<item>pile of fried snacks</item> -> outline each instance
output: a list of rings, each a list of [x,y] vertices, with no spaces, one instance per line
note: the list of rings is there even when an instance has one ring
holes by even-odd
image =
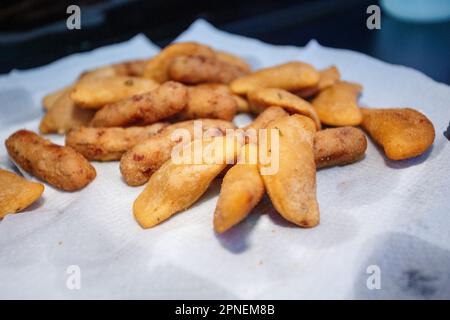
[[[243,220],[267,193],[276,211],[287,220],[301,227],[314,227],[320,223],[320,211],[316,196],[316,171],[321,168],[348,165],[363,159],[367,147],[366,132],[390,160],[402,160],[422,155],[433,143],[436,134],[433,125],[425,115],[411,108],[370,108],[359,106],[359,96],[363,90],[362,85],[342,78],[336,65],[320,70],[305,62],[294,61],[254,71],[241,57],[193,42],[171,44],[147,60],[128,61],[86,71],[71,85],[46,95],[42,102],[46,112],[40,123],[40,134],[26,130],[18,130],[5,141],[8,154],[15,164],[40,180],[62,190],[73,191],[82,189],[95,179],[97,173],[89,161],[118,161],[123,181],[116,181],[131,186],[147,185],[131,206],[136,221],[144,228],[153,227],[193,205],[205,192],[215,178],[223,180],[213,219],[214,230],[219,233],[225,232]],[[28,181],[12,172],[0,170],[0,220],[7,214],[19,212],[38,200],[44,191],[43,183]],[[255,116],[253,122],[243,128],[237,128],[232,121],[237,113],[249,113]],[[57,145],[41,136],[50,133],[65,134],[65,146]]]

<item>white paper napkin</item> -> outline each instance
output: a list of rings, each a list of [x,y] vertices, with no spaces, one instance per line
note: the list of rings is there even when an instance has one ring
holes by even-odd
[[[213,183],[209,191],[193,207],[152,229],[142,230],[133,219],[131,204],[144,187],[130,188],[121,179],[118,163],[93,163],[97,171],[97,179],[83,190],[75,193],[60,192],[47,185],[43,199],[22,214],[8,215],[0,224],[0,298],[202,298],[217,299],[240,298],[450,298],[450,142],[442,135],[450,119],[450,88],[406,67],[388,64],[360,53],[347,50],[326,48],[313,41],[303,48],[271,45],[256,40],[221,32],[202,20],[198,20],[175,41],[195,40],[245,57],[255,69],[293,60],[302,60],[321,68],[334,64],[338,66],[344,79],[361,83],[364,87],[361,103],[374,107],[413,107],[426,114],[432,121],[436,130],[436,140],[431,151],[415,159],[397,162],[386,159],[381,151],[370,140],[365,160],[352,165],[320,170],[317,177],[321,224],[315,229],[300,229],[285,222],[274,210],[267,197],[245,221],[223,236],[214,235],[212,219],[221,181]],[[0,77],[0,141],[19,128],[36,129],[42,112],[40,102],[43,95],[73,81],[82,70],[121,60],[149,56],[158,51],[144,36],[138,36],[127,42],[67,57],[47,66],[25,71],[16,71]],[[0,161],[3,166],[10,166],[3,144],[0,148]],[[235,122],[242,125],[250,119],[241,115]],[[51,135],[53,141],[62,143],[64,138]],[[72,284],[80,279],[80,290]],[[380,289],[374,289],[374,283],[380,284]]]

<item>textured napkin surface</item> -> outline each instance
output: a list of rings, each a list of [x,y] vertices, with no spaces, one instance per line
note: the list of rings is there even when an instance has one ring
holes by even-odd
[[[245,221],[223,236],[214,235],[212,218],[220,186],[219,181],[213,183],[210,189],[193,207],[151,230],[142,230],[133,219],[131,207],[134,200],[144,187],[129,188],[121,179],[117,162],[93,164],[97,170],[97,179],[81,192],[65,193],[46,185],[44,197],[23,214],[9,215],[0,222],[0,298],[214,298],[450,298],[450,143],[443,135],[450,119],[450,87],[436,82],[412,69],[388,64],[357,52],[323,47],[313,40],[306,47],[276,46],[219,31],[204,21],[198,19],[177,41],[195,40],[243,56],[257,69],[292,60],[302,60],[321,68],[334,64],[340,69],[344,79],[361,83],[364,87],[361,104],[373,107],[412,107],[426,114],[432,121],[436,130],[436,139],[432,150],[415,159],[398,162],[388,160],[370,140],[365,160],[352,165],[321,170],[317,173],[318,197],[321,213],[321,224],[315,229],[299,229],[282,220],[266,198]],[[45,94],[70,83],[85,69],[127,59],[151,56],[160,50],[143,36],[138,36],[127,42],[67,57],[47,66],[27,71],[16,71],[0,77],[0,141],[19,128],[36,130],[42,113],[40,101]],[[80,269],[80,290],[71,290],[67,283],[73,265]],[[379,271],[381,288],[368,290],[367,281],[374,267]],[[3,143],[0,147],[0,166],[11,168]],[[237,116],[236,123],[242,125],[251,119],[247,116]],[[63,143],[63,137],[49,135],[54,142]]]

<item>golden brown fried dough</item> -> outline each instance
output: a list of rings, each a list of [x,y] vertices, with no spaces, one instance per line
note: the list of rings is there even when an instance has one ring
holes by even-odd
[[[45,110],[49,110],[54,106],[55,102],[59,100],[60,98],[68,93],[70,93],[73,87],[74,86],[67,86],[63,88],[55,91],[43,97],[42,104]]]
[[[215,137],[208,141],[203,141],[198,140],[185,147],[188,150],[193,150],[197,142],[202,143],[203,147],[203,156],[202,160],[199,164],[185,163],[176,163],[170,159],[161,166],[151,177],[143,192],[138,197],[135,201],[133,207],[134,216],[139,224],[144,228],[150,228],[166,220],[176,213],[188,208],[200,198],[204,193],[214,178],[226,167],[228,162],[233,162],[239,151],[239,147],[234,139],[228,139],[224,137]]]
[[[279,133],[279,167],[275,174],[270,174],[264,175],[261,169],[263,165],[259,164],[260,171],[264,182],[265,187],[274,206],[279,213],[286,219],[302,227],[314,227],[319,223],[320,217],[318,204],[316,198],[316,168],[314,160],[313,143],[315,128],[314,122],[310,118],[299,115],[294,115],[281,118],[272,122],[268,126],[269,130],[277,129]],[[271,154],[274,147],[271,142],[269,153],[273,160],[276,155]]]
[[[230,53],[222,51],[216,51],[215,53],[215,57],[220,60],[229,64],[233,65],[238,68],[245,74],[247,74],[251,72],[251,68],[249,64],[243,59],[240,57]]]
[[[181,139],[173,139],[172,136],[178,129],[185,129],[189,134],[189,143],[194,137],[194,120],[190,120],[173,124],[164,129],[161,133],[151,137],[136,145],[122,156],[120,163],[120,169],[123,177],[127,184],[134,186],[141,185],[148,181],[149,177],[165,162],[169,159],[173,148],[179,143],[186,142]],[[208,119],[200,119],[202,133],[216,129],[218,135],[224,135],[227,129],[236,129],[235,125],[228,121]]]
[[[268,68],[263,69],[237,79],[231,82],[230,87],[233,93],[242,95],[259,88],[278,88],[293,91],[316,85],[319,81],[319,73],[315,68],[308,64],[300,62],[290,62],[287,63]]]
[[[29,181],[11,172],[0,169],[0,219],[10,213],[16,213],[26,208],[40,198],[44,190],[44,184]]]
[[[119,160],[124,153],[138,143],[162,131],[169,123],[156,123],[148,126],[123,128],[114,127],[110,128],[102,128],[82,127],[71,130],[66,136],[66,145],[81,153],[87,160],[108,161]]]
[[[435,136],[435,131],[432,122],[423,114],[411,108],[393,109],[370,109],[362,108],[363,118],[362,127],[384,150],[388,158],[394,160],[401,160],[415,157],[424,153],[433,143]]]
[[[244,98],[238,95],[233,94],[228,86],[224,84],[218,83],[205,83],[195,86],[198,88],[206,88],[219,91],[220,93],[231,95],[236,102],[237,106],[237,112],[241,113],[245,113],[250,112],[249,104],[247,100]]]
[[[332,126],[355,126],[360,124],[362,120],[362,114],[357,102],[357,98],[363,88],[358,84],[342,81],[338,81],[333,85],[323,90],[313,99],[312,103],[322,123]]]
[[[99,109],[108,104],[114,103],[131,97],[135,95],[142,94],[151,91],[159,86],[159,84],[150,79],[136,77],[122,76],[111,76],[105,77],[83,78],[75,84],[70,96],[77,106],[89,109]]]
[[[70,97],[70,91],[65,91],[53,104],[53,106],[47,112],[41,120],[39,127],[40,132],[44,134],[55,133],[63,134],[76,127],[88,125],[92,119],[95,113],[95,110],[93,110],[78,108]]]
[[[145,77],[150,78],[160,83],[162,83],[169,80],[169,67],[172,63],[174,58],[178,56],[185,55],[198,55],[207,57],[211,57],[215,56],[215,52],[207,46],[203,45],[193,42],[182,42],[169,45],[160,51],[156,56],[149,60],[145,68],[144,75]]]
[[[240,161],[228,170],[224,177],[214,215],[214,228],[216,232],[223,233],[244,219],[259,202],[264,194],[264,184],[258,170],[257,162],[253,162],[248,159],[245,161]],[[252,144],[248,144],[242,148],[246,148],[240,154],[241,158],[244,155],[249,156],[251,151],[257,156],[257,146]]]
[[[336,83],[340,78],[340,73],[336,66],[332,66],[320,71],[319,70],[320,75],[320,79],[317,85],[299,90],[293,93],[303,98],[308,98],[329,87]]]
[[[191,56],[178,56],[174,58],[169,68],[169,78],[172,80],[181,82],[187,84],[214,83],[223,83],[227,84],[233,80],[246,74],[239,68],[226,62],[221,61],[214,56],[210,57],[190,55]]]
[[[236,101],[231,94],[224,92],[218,89],[213,89],[201,86],[188,87],[188,99],[187,106],[179,113],[174,117],[178,120],[186,120],[206,118],[213,119],[220,119],[229,121],[233,120],[237,110],[237,105]]]
[[[143,77],[145,69],[146,66],[149,60],[147,59],[138,59],[134,60],[130,60],[119,63],[112,65],[115,70],[116,75],[130,76],[135,77]]]
[[[314,140],[314,155],[316,166],[317,168],[321,168],[339,165],[339,166],[349,164],[360,160],[364,155],[367,148],[367,141],[363,132],[357,128],[351,127],[343,127],[339,128],[326,129],[315,133]]]
[[[114,127],[150,124],[174,115],[184,109],[188,100],[188,95],[187,88],[183,85],[176,82],[170,81],[163,84],[154,90],[144,94],[136,95],[116,103],[107,105],[96,113],[91,124],[95,127]]]
[[[13,134],[6,140],[5,144],[10,157],[23,169],[30,174],[39,178],[58,188],[68,191],[75,191],[83,188],[91,182],[95,178],[96,174],[94,167],[80,154],[71,148],[57,145],[45,139],[33,132],[25,130],[19,130]]]
[[[253,129],[258,130],[264,128],[266,128],[268,124],[272,121],[280,118],[289,115],[283,108],[273,106],[275,107],[269,107],[267,108],[263,111],[255,118],[253,122],[246,126],[245,129]]]
[[[321,128],[321,124],[318,115],[310,103],[295,95],[283,89],[269,88],[261,88],[249,92],[247,96],[250,104],[250,109],[255,113],[259,113],[269,106],[276,106],[281,107],[291,113],[298,113],[310,117],[315,122],[317,130]]]

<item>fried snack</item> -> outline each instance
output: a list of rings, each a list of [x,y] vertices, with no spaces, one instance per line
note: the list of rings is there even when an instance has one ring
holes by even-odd
[[[81,189],[90,183],[96,177],[96,172],[93,166],[80,154],[71,148],[57,145],[45,139],[33,132],[25,130],[19,130],[13,134],[6,140],[5,144],[10,157],[23,169],[30,174],[35,176],[62,190],[73,191]]]
[[[240,161],[228,170],[224,177],[214,215],[214,228],[216,232],[223,233],[244,219],[259,202],[264,194],[264,183],[259,173],[257,163],[249,161],[250,159],[246,161]],[[241,158],[244,155],[249,156],[251,151],[257,156],[257,146],[253,144],[247,144],[242,148],[246,148],[240,153]]]
[[[329,87],[336,83],[340,78],[340,73],[336,66],[332,66],[319,71],[320,79],[317,85],[299,90],[293,93],[303,98],[308,98]]]
[[[215,57],[220,60],[227,63],[232,65],[238,68],[245,74],[247,74],[251,72],[251,68],[249,64],[243,59],[240,57],[230,53],[222,51],[216,51],[215,53]]]
[[[351,127],[342,127],[338,128],[327,129],[316,132],[314,139],[314,155],[316,166],[317,168],[321,168],[339,165],[340,166],[355,162],[361,159],[364,155],[367,148],[367,141],[363,132],[357,128]]]
[[[122,63],[113,64],[113,67],[115,71],[116,75],[130,76],[135,77],[143,77],[145,69],[146,66],[149,60],[147,59],[137,59],[135,60],[131,60],[120,62]]]
[[[150,78],[160,83],[162,83],[169,80],[169,75],[168,70],[175,57],[183,55],[197,55],[207,57],[214,57],[215,53],[212,49],[207,46],[203,45],[193,42],[182,42],[169,45],[160,51],[161,52],[148,61],[147,65],[145,67],[144,75],[146,78]]]
[[[65,144],[82,154],[87,160],[102,161],[108,161],[119,160],[124,153],[138,143],[162,131],[169,123],[156,123],[151,125],[143,127],[138,127],[120,128],[116,127],[110,128],[102,128],[82,127],[71,130],[66,136]]]
[[[199,152],[198,143],[203,143],[202,161],[198,164],[194,164],[189,161],[179,163],[175,163],[171,158],[167,161],[151,176],[149,181],[144,190],[135,201],[133,207],[134,216],[139,224],[144,228],[150,228],[166,220],[176,213],[183,210],[187,209],[201,197],[207,189],[212,181],[227,165],[227,163],[232,163],[239,152],[239,147],[234,138],[217,137],[204,141],[197,140],[184,147],[186,151],[191,149],[192,153]],[[207,151],[211,151],[210,155]]]
[[[122,76],[108,76],[110,77],[88,78],[83,78],[75,84],[70,96],[77,106],[89,109],[99,109],[108,104],[114,103],[131,97],[135,95],[142,94],[151,91],[159,86],[154,80],[136,77]]]
[[[39,127],[39,131],[44,134],[53,133],[63,134],[76,127],[88,125],[94,116],[96,110],[93,110],[78,108],[70,97],[70,91],[65,91],[53,104],[53,106],[47,112],[41,120]]]
[[[362,114],[357,103],[357,98],[363,88],[358,84],[342,81],[338,81],[333,85],[323,90],[313,99],[312,103],[322,123],[332,126],[355,126],[360,124],[362,120]]]
[[[170,81],[163,84],[154,90],[147,93],[136,95],[116,103],[107,105],[97,112],[92,120],[91,125],[95,127],[114,127],[150,124],[174,115],[184,109],[188,100],[187,88],[183,85],[175,82]]]
[[[231,82],[230,87],[233,93],[241,95],[245,95],[250,91],[260,88],[278,88],[293,91],[316,85],[319,81],[319,73],[315,68],[308,64],[300,62],[290,62],[287,63],[268,68],[263,69],[237,79]]]
[[[271,88],[261,88],[249,92],[247,96],[250,104],[250,108],[254,113],[258,114],[266,108],[270,106],[279,106],[291,113],[298,113],[310,117],[315,122],[317,130],[321,128],[321,124],[318,116],[316,112],[309,102],[283,89]]]
[[[190,136],[189,143],[194,137],[194,120],[190,120],[173,124],[167,127],[160,133],[147,139],[136,145],[122,156],[120,163],[120,169],[125,182],[129,185],[134,186],[138,186],[146,183],[151,175],[165,162],[170,158],[173,147],[182,142],[180,138],[176,140],[171,137],[178,129],[186,129]],[[217,135],[225,135],[226,129],[236,129],[235,125],[228,121],[208,119],[201,119],[202,129],[203,133],[212,129],[217,129]]]
[[[262,169],[263,165],[258,164],[264,183],[265,187],[276,210],[286,219],[302,227],[315,227],[319,222],[319,209],[316,197],[316,168],[314,160],[313,143],[315,128],[314,122],[310,118],[299,115],[293,115],[288,117],[284,117],[271,122],[268,126],[269,130],[277,129],[279,134],[279,165],[277,173],[264,175]],[[270,145],[269,155],[274,147]]]
[[[10,213],[15,213],[20,211],[29,206],[40,198],[44,190],[44,184],[29,181],[11,172],[0,169],[0,219]]]
[[[198,88],[206,88],[219,91],[220,92],[231,95],[236,102],[237,106],[237,112],[242,113],[250,112],[250,109],[248,101],[245,98],[238,95],[233,94],[228,86],[224,84],[218,83],[204,83],[196,86]]]
[[[266,128],[268,124],[272,121],[280,118],[289,115],[283,108],[279,107],[268,107],[263,111],[255,118],[253,122],[252,122],[244,128],[247,129],[253,129],[258,130],[264,128]]]
[[[435,136],[435,131],[432,122],[423,114],[411,108],[393,109],[370,109],[362,108],[363,118],[362,127],[384,150],[387,157],[392,160],[401,160],[415,157],[424,153],[433,143]]]
[[[214,83],[223,83],[228,84],[233,80],[246,74],[239,68],[226,62],[220,60],[213,56],[212,57],[208,57],[196,55],[184,55],[175,57],[169,67],[168,73],[171,80],[178,81],[187,84]]]
[[[57,101],[63,96],[68,93],[72,90],[73,86],[67,86],[63,88],[55,91],[45,96],[42,100],[42,104],[45,110],[49,110],[54,106],[56,101]]]
[[[237,110],[237,104],[232,95],[222,90],[199,86],[188,87],[188,101],[186,107],[174,117],[178,120],[186,120],[206,118],[213,119],[220,119],[229,121],[233,120]]]

